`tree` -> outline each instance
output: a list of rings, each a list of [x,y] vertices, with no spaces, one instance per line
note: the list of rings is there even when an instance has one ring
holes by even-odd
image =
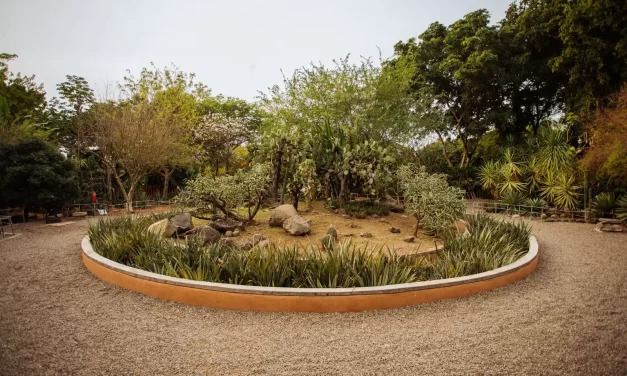
[[[627,187],[627,85],[622,90],[611,98],[607,110],[598,113],[594,119],[587,125],[592,141],[581,162],[582,167],[591,173],[596,180],[604,183],[605,189],[610,190]],[[582,146],[586,146],[585,140],[581,140]]]
[[[228,174],[235,155],[235,150],[243,145],[251,144],[257,136],[260,127],[266,115],[264,111],[257,106],[241,99],[219,95],[215,97],[208,96],[198,102],[198,111],[202,119],[194,126],[192,143],[197,147],[196,154],[198,162],[210,164],[217,176],[221,166],[224,166],[224,173]]]
[[[27,141],[12,144],[0,143],[0,192],[0,206],[24,206],[27,213],[31,208],[43,208],[50,214],[59,213],[66,203],[78,197],[78,187],[74,165],[69,161],[57,150],[42,140],[34,138]]]
[[[568,90],[567,102],[571,110],[580,110],[585,111],[595,107],[599,109],[605,105],[605,101],[614,93],[618,92],[627,80],[627,5],[626,1],[601,0],[560,1],[547,1],[546,7],[562,9],[562,15],[559,32],[559,36],[563,44],[561,54],[552,61],[552,67],[554,71],[564,73],[568,78],[567,92]]]
[[[249,170],[239,170],[233,175],[213,176],[201,175],[187,183],[186,189],[177,198],[177,202],[183,205],[195,208],[197,211],[196,215],[202,218],[202,214],[216,209],[221,211],[227,219],[232,218],[245,222],[252,222],[260,207],[267,192],[267,186],[270,180],[270,164],[265,163],[253,165]],[[241,207],[247,207],[247,218],[241,217],[236,211]]]
[[[412,66],[404,61],[383,68],[374,65],[369,58],[353,65],[347,57],[334,62],[331,68],[318,63],[299,69],[289,78],[284,78],[283,86],[272,87],[268,93],[262,94],[262,105],[268,111],[271,119],[263,130],[262,141],[267,143],[259,149],[267,152],[266,158],[274,163],[273,198],[278,195],[276,191],[282,174],[285,181],[296,173],[300,164],[310,158],[316,167],[316,174],[326,188],[327,197],[336,197],[344,203],[351,192],[372,193],[370,189],[376,186],[375,194],[379,192],[381,179],[375,183],[374,179],[382,177],[379,173],[385,171],[391,160],[387,146],[407,137],[408,125],[412,117],[409,111],[410,100],[406,93],[412,76]],[[292,200],[297,202],[299,189],[292,189]]]
[[[466,210],[465,203],[463,197],[464,191],[456,187],[448,186],[445,174],[428,174],[424,166],[404,165],[397,172],[400,180],[407,212],[415,217],[417,222],[414,232],[416,237],[418,229],[423,223],[426,229],[440,235],[457,219],[463,216]]]
[[[43,114],[47,104],[46,99],[46,95],[43,85],[35,83],[35,76],[26,76],[19,73],[15,74],[8,71],[8,62],[18,57],[17,55],[2,53],[0,55],[0,113],[5,122],[11,125],[18,125],[25,121],[31,121],[38,123],[44,120]]]
[[[413,37],[405,43],[400,42],[395,45],[396,59],[409,58],[415,60],[416,70],[411,90],[423,108],[430,112],[439,113],[438,117],[447,121],[434,123],[435,127],[426,130],[435,132],[441,140],[445,137],[452,137],[459,142],[462,151],[461,168],[469,164],[478,140],[497,119],[498,112],[492,110],[501,106],[501,99],[498,93],[501,71],[498,58],[499,40],[497,27],[489,25],[489,14],[484,10],[478,10],[465,16],[448,27],[436,22],[430,25],[426,31],[420,35],[418,43]]]
[[[496,123],[502,136],[509,135],[521,136],[529,125],[535,135],[543,122],[563,108],[564,87],[568,77],[562,72],[555,72],[552,68],[552,61],[559,56],[563,47],[563,43],[559,36],[561,13],[560,7],[548,6],[546,0],[524,0],[510,5],[505,17],[499,24],[500,47],[499,52],[499,65],[503,68],[501,80],[503,108],[507,111],[505,121]]]
[[[168,194],[170,180],[175,170],[189,167],[192,163],[192,152],[189,146],[191,142],[191,129],[200,121],[200,114],[197,106],[199,101],[209,97],[209,90],[202,84],[194,81],[196,75],[183,72],[173,64],[160,70],[152,62],[150,68],[143,68],[139,77],[135,77],[129,72],[120,86],[123,92],[131,103],[152,103],[157,111],[156,116],[171,127],[168,133],[172,136],[170,147],[163,151],[171,153],[161,158],[163,165],[159,167],[159,172],[163,178],[163,197]]]
[[[178,130],[173,129],[166,118],[159,116],[160,111],[154,103],[141,102],[137,103],[123,102],[119,103],[110,102],[94,104],[90,112],[90,134],[94,144],[98,147],[102,161],[111,171],[125,199],[127,210],[133,211],[133,199],[136,187],[140,180],[147,174],[155,171],[168,162],[170,157],[178,147]]]

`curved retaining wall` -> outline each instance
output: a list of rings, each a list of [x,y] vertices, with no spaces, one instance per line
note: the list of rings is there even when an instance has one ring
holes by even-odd
[[[124,288],[162,299],[176,301],[183,303],[224,309],[281,312],[285,311],[300,312],[350,312],[396,308],[424,303],[436,300],[462,297],[494,289],[522,279],[534,271],[538,262],[538,245],[535,237],[531,235],[529,252],[514,263],[494,270],[469,276],[429,281],[374,287],[340,288],[295,288],[246,286],[220,283],[194,281],[170,277],[145,271],[114,262],[96,253],[93,249],[87,236],[82,241],[82,259],[87,269],[100,279]]]

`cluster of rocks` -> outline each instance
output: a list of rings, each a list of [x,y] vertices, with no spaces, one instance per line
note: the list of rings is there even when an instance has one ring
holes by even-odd
[[[283,227],[283,229],[291,235],[298,236],[309,234],[311,231],[311,222],[306,220],[298,215],[297,211],[290,203],[276,207],[272,212],[269,221],[269,225],[272,227]]]
[[[623,222],[617,219],[599,219],[599,221],[597,224],[595,229],[600,232],[622,232],[624,229]]]
[[[148,227],[148,231],[163,237],[170,238],[185,238],[195,236],[201,236],[205,244],[212,244],[219,241],[223,238],[238,237],[245,228],[243,222],[223,218],[219,216],[213,216],[206,226],[194,227],[191,214],[189,213],[182,213],[169,218],[164,219],[154,223]]]

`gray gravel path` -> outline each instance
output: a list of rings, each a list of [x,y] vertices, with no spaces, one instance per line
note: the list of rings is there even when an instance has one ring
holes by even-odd
[[[94,277],[82,266],[79,247],[86,221],[61,227],[44,226],[40,223],[16,226],[22,236],[0,242],[0,375],[75,374],[79,375],[108,374],[166,375],[175,374],[308,374],[513,375],[627,375],[627,234],[601,234],[594,231],[592,225],[564,223],[534,223],[534,232],[539,238],[541,258],[538,270],[525,280],[497,290],[467,298],[437,302],[403,309],[353,314],[281,314],[225,311],[165,302],[112,286]]]

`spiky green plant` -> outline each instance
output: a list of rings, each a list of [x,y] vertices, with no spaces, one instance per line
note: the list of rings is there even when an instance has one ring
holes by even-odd
[[[182,243],[176,243],[147,232],[147,227],[154,221],[154,217],[116,217],[92,223],[87,233],[96,252],[114,261],[137,268],[174,277],[204,281],[263,286],[292,287],[361,287],[404,283],[464,275],[486,271],[514,261],[524,253],[528,246],[529,229],[523,225],[497,221],[486,216],[477,215],[467,217],[470,235],[461,235],[448,231],[445,236],[445,247],[438,254],[430,258],[400,256],[388,249],[359,246],[349,241],[341,242],[323,252],[311,246],[307,248],[268,246],[245,251],[223,242],[205,246],[198,238],[189,239]]]
[[[479,180],[483,188],[490,191],[494,197],[498,197],[498,188],[501,181],[501,167],[499,163],[494,161],[490,160],[480,167],[479,172]]]
[[[514,207],[518,206],[523,205],[526,198],[526,197],[523,193],[515,191],[511,191],[513,192],[508,192],[503,195],[501,199],[501,202],[509,207]]]
[[[543,170],[545,174],[551,174],[558,175],[571,173],[574,168],[574,151],[570,146],[568,142],[570,135],[568,129],[549,127],[541,127],[539,134],[539,149],[535,155],[538,160],[539,167]]]
[[[612,214],[616,206],[616,202],[614,194],[607,192],[603,192],[594,197],[591,201],[591,207],[594,211],[600,215],[608,214]]]
[[[557,208],[565,210],[575,210],[579,205],[579,199],[581,187],[575,183],[575,176],[572,174],[568,175],[564,174],[560,174],[556,176],[553,174],[548,174],[543,186],[540,191],[542,197],[553,203]]]

